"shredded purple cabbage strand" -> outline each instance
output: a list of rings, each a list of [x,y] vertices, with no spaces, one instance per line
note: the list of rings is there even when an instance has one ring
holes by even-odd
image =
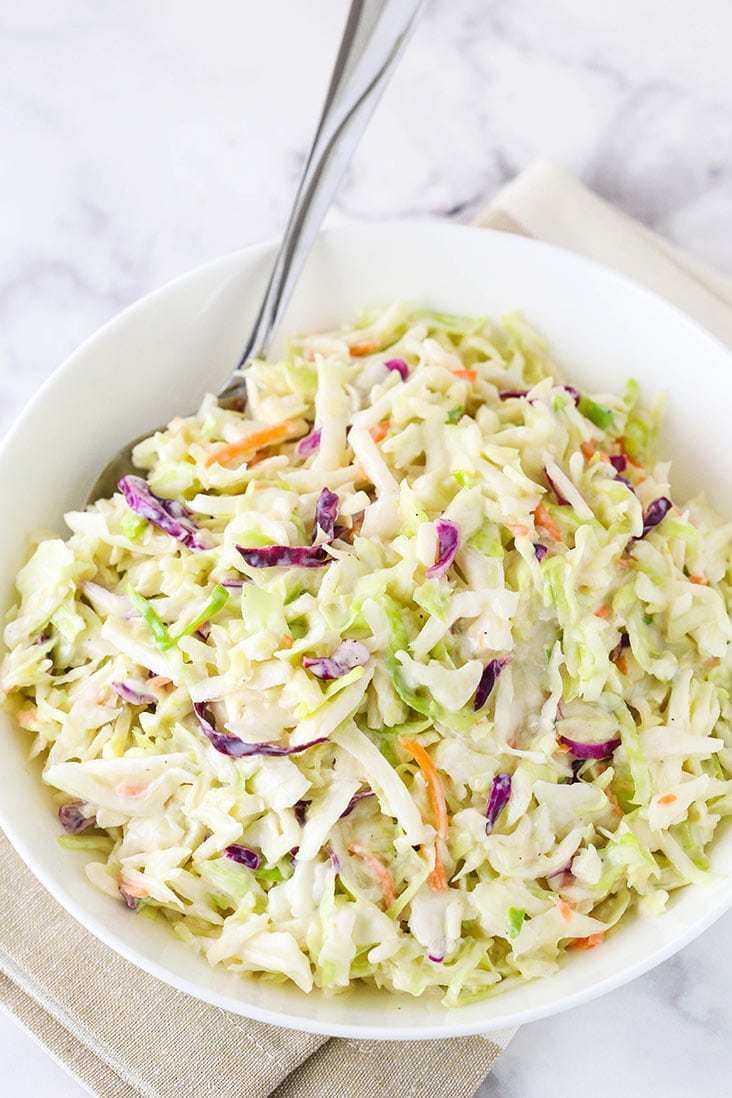
[[[558,738],[560,742],[569,748],[576,758],[584,760],[589,759],[601,760],[611,756],[621,743],[620,737],[616,737],[595,743],[582,743],[561,735]]]
[[[317,429],[307,435],[299,441],[296,447],[296,453],[300,456],[307,456],[316,451],[319,447],[322,433],[322,429]]]
[[[409,367],[405,360],[401,358],[394,358],[384,362],[384,364],[387,370],[397,372],[399,375],[402,381],[406,381],[409,375]]]
[[[60,806],[58,810],[58,817],[61,824],[65,831],[70,834],[77,834],[87,829],[96,825],[96,816],[86,816],[82,810],[83,802],[79,801],[75,801]]]
[[[539,542],[533,543],[534,550],[537,561],[540,562],[546,557],[548,551],[547,547]]]
[[[494,776],[485,813],[486,819],[485,829],[488,836],[492,832],[498,817],[509,801],[511,793],[511,775],[505,772],[499,772]]]
[[[666,497],[661,497],[651,502],[647,508],[644,515],[643,530],[640,538],[645,537],[649,531],[656,527],[661,522],[673,505],[670,499]]]
[[[351,639],[347,639],[342,641],[330,657],[304,657],[302,666],[310,670],[316,677],[322,680],[333,680],[341,677],[357,666],[364,666],[370,658],[370,652],[366,645],[359,641]]]
[[[375,796],[374,790],[363,790],[355,793],[351,798],[346,808],[341,815],[341,819],[345,818],[350,815],[356,806],[361,800]]]
[[[205,549],[207,545],[200,529],[191,519],[192,512],[178,501],[159,497],[152,491],[147,481],[138,476],[130,475],[119,480],[118,487],[130,509],[189,548],[196,549]]]
[[[237,545],[236,547],[247,564],[254,568],[277,567],[288,567],[295,566],[311,568],[327,566],[333,558],[328,555],[322,546],[279,546],[275,545],[256,548],[248,548]]]
[[[328,540],[333,540],[335,533],[335,528],[339,505],[339,498],[337,494],[324,486],[316,503],[315,516],[315,526],[313,537],[316,538],[319,528]]]
[[[156,700],[155,696],[134,689],[122,681],[114,681],[111,685],[121,699],[126,702],[133,705],[146,705],[153,704]]]
[[[440,578],[445,575],[455,558],[458,549],[460,538],[459,528],[454,522],[444,519],[438,519],[435,524],[435,530],[437,534],[438,544],[437,559],[435,563],[427,569],[426,574],[428,578]]]
[[[221,753],[233,758],[256,756],[280,757],[300,753],[317,744],[324,743],[328,737],[321,737],[303,744],[287,747],[267,742],[255,743],[247,743],[236,737],[219,732],[208,718],[206,703],[193,703],[193,709],[200,727],[215,749]]]
[[[482,673],[476,691],[473,703],[473,709],[476,713],[485,705],[501,673],[511,660],[510,656],[496,657],[489,661]]]
[[[544,475],[556,499],[558,505],[563,506],[571,506],[570,501],[561,493],[556,484],[546,469],[544,467]]]
[[[231,844],[223,850],[224,855],[231,860],[252,870],[258,869],[261,865],[262,860],[261,856],[257,851],[239,844]]]

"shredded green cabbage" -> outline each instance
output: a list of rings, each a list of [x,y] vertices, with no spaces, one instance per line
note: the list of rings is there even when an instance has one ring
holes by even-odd
[[[205,547],[189,548],[130,508],[121,493],[67,517],[69,540],[42,539],[17,578],[18,601],[7,618],[1,686],[52,787],[83,834],[60,835],[62,847],[84,853],[91,881],[146,918],[158,914],[212,963],[334,993],[360,982],[460,1005],[554,971],[572,944],[596,945],[629,914],[657,915],[680,886],[712,882],[707,853],[721,819],[732,811],[732,528],[700,501],[669,509],[668,467],[654,456],[658,419],[631,381],[622,396],[567,389],[541,338],[516,314],[501,322],[413,310],[402,302],[362,314],[350,328],[298,338],[281,361],[251,365],[247,416],[220,409],[214,399],[138,445],[134,456],[153,492],[186,507]],[[284,422],[279,444],[218,460],[219,449]],[[301,547],[308,565],[277,562],[283,548]],[[231,846],[248,847],[254,870],[226,855]]]

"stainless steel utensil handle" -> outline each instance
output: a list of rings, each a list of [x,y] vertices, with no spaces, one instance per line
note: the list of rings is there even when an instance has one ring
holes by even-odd
[[[245,403],[245,383],[239,371],[251,357],[266,354],[327,210],[330,206],[342,177],[396,64],[425,0],[353,0],[316,134],[302,174],[291,215],[278,251],[261,308],[239,363],[219,393],[219,400],[233,406]]]

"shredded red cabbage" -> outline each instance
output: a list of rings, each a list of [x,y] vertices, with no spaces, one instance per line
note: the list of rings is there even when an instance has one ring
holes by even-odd
[[[630,640],[627,632],[623,632],[618,643],[611,652],[609,657],[612,661],[616,661],[620,656],[625,648],[630,647]]]
[[[503,670],[511,660],[511,656],[492,658],[485,667],[481,675],[476,691],[473,703],[473,709],[476,713],[485,705],[495,685],[495,683]]]
[[[579,403],[580,399],[580,394],[578,390],[573,386],[569,385],[564,385],[563,387],[570,395],[576,407]]]
[[[636,494],[635,489],[629,479],[622,475],[616,473],[615,480],[619,481],[626,485],[633,494]]]
[[[622,473],[626,470],[628,462],[626,456],[622,454],[610,455],[609,459],[610,463],[618,473]]]
[[[260,854],[253,849],[237,844],[231,844],[222,850],[225,856],[238,864],[244,865],[247,869],[256,870],[261,866],[262,859]]]
[[[438,519],[435,524],[438,542],[438,551],[436,563],[428,568],[426,574],[428,578],[440,578],[445,575],[455,558],[459,544],[460,536],[459,528],[454,522],[444,519]]]
[[[540,562],[544,559],[548,552],[548,548],[542,544],[538,542],[532,544],[534,549],[534,550],[537,561]]]
[[[355,793],[351,798],[346,808],[341,815],[341,819],[345,818],[350,815],[353,810],[358,803],[365,798],[369,798],[375,796],[373,790],[363,790]]]
[[[228,578],[221,581],[221,585],[226,588],[232,590],[237,590],[243,588],[244,581],[242,577],[236,578]]]
[[[122,681],[116,681],[111,684],[113,688],[122,700],[133,705],[146,705],[153,704],[157,699],[152,695],[141,692],[132,688]]]
[[[332,866],[336,873],[340,871],[341,866],[340,864],[340,860],[335,852],[329,844],[326,849],[329,855]]]
[[[660,497],[649,504],[644,516],[643,530],[640,538],[645,537],[648,532],[659,524],[672,507],[672,502],[666,497]]]
[[[236,737],[219,732],[207,717],[206,703],[193,703],[193,709],[201,729],[217,751],[230,757],[237,758],[253,756],[260,756],[279,757],[300,753],[313,746],[326,741],[327,737],[321,737],[303,744],[287,747],[267,742],[257,743],[247,743]]]
[[[370,652],[366,645],[359,641],[351,639],[345,639],[338,647],[330,657],[304,657],[302,666],[310,670],[316,677],[322,680],[333,680],[341,677],[357,666],[364,666],[370,658]]]
[[[409,375],[409,368],[405,360],[401,358],[395,358],[385,361],[384,364],[387,370],[394,371],[398,373],[402,381],[406,381]]]
[[[299,441],[296,447],[296,453],[300,456],[307,456],[316,451],[319,447],[322,433],[322,429],[317,429],[307,435]]]
[[[300,826],[304,826],[306,820],[307,812],[310,802],[305,800],[298,800],[293,807],[294,814],[297,821]]]
[[[523,389],[508,389],[499,391],[499,398],[502,400],[517,398],[523,398],[527,396],[529,390]]]
[[[434,963],[444,963],[444,955],[434,955],[430,953],[427,959]]]
[[[279,546],[275,545],[258,548],[248,548],[237,545],[236,547],[244,559],[246,563],[255,568],[296,566],[309,568],[322,567],[330,563],[333,558],[328,555],[322,546]]]
[[[87,816],[83,813],[82,808],[83,802],[79,801],[74,801],[60,806],[58,810],[58,817],[61,824],[65,831],[70,834],[77,834],[87,829],[96,825],[96,816]]]
[[[511,791],[511,775],[505,772],[495,774],[492,784],[486,810],[486,834],[491,834],[498,817],[510,799]]]
[[[196,549],[205,549],[207,545],[200,529],[191,519],[192,512],[178,501],[159,497],[152,491],[147,481],[138,476],[131,475],[122,478],[117,485],[123,494],[126,502],[133,511],[189,548]]]
[[[544,474],[549,485],[557,501],[558,505],[563,506],[571,506],[570,501],[566,499],[556,486],[556,484],[546,469],[544,467]]]
[[[118,884],[118,890],[120,895],[125,902],[128,908],[133,911],[137,911],[145,902],[144,898],[133,895],[126,890],[122,884]]]
[[[335,526],[339,504],[339,496],[324,486],[316,503],[315,516],[315,527],[313,537],[317,536],[318,527],[328,540],[333,540],[335,533]]]
[[[610,757],[621,743],[620,737],[616,737],[595,743],[581,743],[561,735],[558,738],[561,743],[568,747],[578,760],[593,759],[598,760]]]

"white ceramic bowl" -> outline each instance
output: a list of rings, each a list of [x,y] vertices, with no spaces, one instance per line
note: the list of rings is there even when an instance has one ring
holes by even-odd
[[[351,317],[358,308],[401,298],[447,311],[496,314],[518,308],[547,335],[570,380],[594,390],[620,388],[629,375],[639,379],[648,393],[670,390],[666,450],[674,459],[673,490],[677,500],[703,489],[729,517],[727,479],[732,460],[729,408],[732,404],[732,358],[722,346],[680,312],[633,283],[575,255],[520,237],[440,223],[394,223],[341,228],[320,237],[287,316],[286,331],[315,330]],[[732,905],[732,882],[683,889],[659,919],[630,922],[599,949],[568,956],[558,974],[483,1002],[448,1011],[434,1002],[372,991],[333,998],[243,978],[209,967],[161,924],[135,918],[123,905],[96,891],[83,876],[84,857],[59,849],[57,817],[36,766],[26,762],[26,738],[4,714],[0,717],[0,822],[22,857],[59,902],[98,938],[137,965],[175,987],[240,1014],[293,1028],[347,1037],[395,1039],[422,1039],[487,1032],[564,1010],[625,983],[679,950]],[[224,258],[181,278],[132,307],[93,336],[58,369],[17,422],[0,451],[0,512],[5,520],[0,552],[3,604],[10,602],[12,580],[22,560],[27,536],[39,527],[63,531],[62,514],[80,503],[100,467],[120,444],[194,407],[206,389],[215,389],[235,362],[259,302],[273,249],[262,245]],[[711,864],[720,874],[732,876],[732,831],[727,829],[714,844]]]

